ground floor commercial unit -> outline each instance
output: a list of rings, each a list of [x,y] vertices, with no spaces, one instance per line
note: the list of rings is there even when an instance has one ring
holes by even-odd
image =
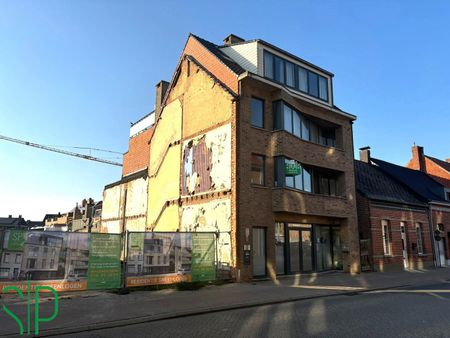
[[[319,271],[325,271],[335,269],[339,270],[343,269],[340,227],[335,225],[325,225],[313,224],[276,222],[275,227],[275,271],[277,275],[304,273],[309,273]],[[265,228],[253,227],[253,276],[267,276],[267,265],[268,257],[266,256],[268,251],[265,249],[267,232]]]

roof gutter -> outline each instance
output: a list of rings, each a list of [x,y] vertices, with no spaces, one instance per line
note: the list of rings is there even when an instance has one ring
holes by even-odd
[[[341,115],[353,121],[357,119],[355,115],[339,110],[329,106],[330,105],[323,104],[306,96],[291,90],[282,85],[279,84],[260,76],[247,71],[240,75],[239,74],[238,80],[240,81],[246,78],[252,78],[278,88],[284,91],[290,95],[296,98],[301,99],[315,105],[333,112],[337,114]]]

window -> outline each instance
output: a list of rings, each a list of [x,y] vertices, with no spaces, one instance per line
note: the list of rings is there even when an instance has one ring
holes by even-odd
[[[285,182],[285,186],[304,191],[311,192],[311,175],[309,169],[304,168],[299,162],[284,157],[284,170]]]
[[[318,97],[319,90],[318,89],[318,75],[312,72],[308,72],[308,86],[309,90],[308,93],[313,96]]]
[[[149,265],[153,265],[153,256],[147,256],[146,259],[146,264]]]
[[[4,256],[3,262],[5,263],[9,263],[10,258],[10,254],[9,253],[5,253]]]
[[[256,98],[252,98],[251,101],[251,122],[253,126],[261,128],[264,128],[264,101]]]
[[[416,228],[417,246],[417,250],[418,254],[424,254],[423,243],[422,228],[422,224],[420,223],[416,223]]]
[[[307,93],[308,91],[308,71],[305,69],[301,67],[298,67],[298,74],[299,84],[298,89],[303,92]]]
[[[286,62],[286,85],[293,88],[295,87],[295,66],[294,64],[290,62]]]
[[[284,129],[286,131],[302,139],[327,146],[336,147],[336,129],[337,128],[323,125],[330,124],[324,121],[322,126],[320,125],[298,111],[294,109],[282,101],[276,101],[274,104],[274,130]]]
[[[30,269],[34,269],[36,264],[36,259],[28,259],[27,262],[27,268]]]
[[[319,98],[323,100],[328,101],[328,82],[326,78],[321,76],[319,76]]]
[[[328,92],[328,80],[327,78],[305,68],[283,59],[264,50],[264,76],[275,81],[283,84],[324,101],[328,101],[329,97]]]
[[[46,263],[46,259],[43,259],[41,263],[41,268],[44,269],[45,269]]]
[[[16,254],[15,261],[16,264],[20,264],[22,261],[22,254]]]
[[[337,188],[337,177],[334,177],[330,175],[320,175],[319,178],[319,186],[317,190],[319,190],[317,192],[321,194],[333,196],[337,196],[338,195]]]
[[[274,78],[273,65],[273,55],[269,53],[265,52],[264,55],[264,76],[270,79],[272,79]]]
[[[264,185],[265,183],[265,157],[261,155],[252,154],[251,157],[251,173],[250,177],[251,181],[251,184]]]
[[[387,220],[383,220],[382,223],[382,229],[383,245],[384,255],[386,256],[390,256],[391,254],[391,243],[390,234],[389,223]]]
[[[53,269],[54,267],[54,259],[51,259],[50,262],[50,269]]]

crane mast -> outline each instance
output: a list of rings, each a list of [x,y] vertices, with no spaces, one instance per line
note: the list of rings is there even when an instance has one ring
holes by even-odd
[[[95,157],[89,155],[81,154],[52,147],[39,144],[21,140],[1,135],[0,134],[0,139],[3,140],[24,145],[33,147],[37,148],[66,155],[80,158],[84,159],[103,163],[118,166],[122,166],[121,163],[108,160]]]

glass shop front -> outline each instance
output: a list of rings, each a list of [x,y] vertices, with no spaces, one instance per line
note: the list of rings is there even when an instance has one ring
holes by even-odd
[[[340,235],[340,227],[333,225],[306,224],[277,222],[275,225],[276,253],[276,266],[277,274],[290,274],[336,270],[342,269],[342,259]]]

